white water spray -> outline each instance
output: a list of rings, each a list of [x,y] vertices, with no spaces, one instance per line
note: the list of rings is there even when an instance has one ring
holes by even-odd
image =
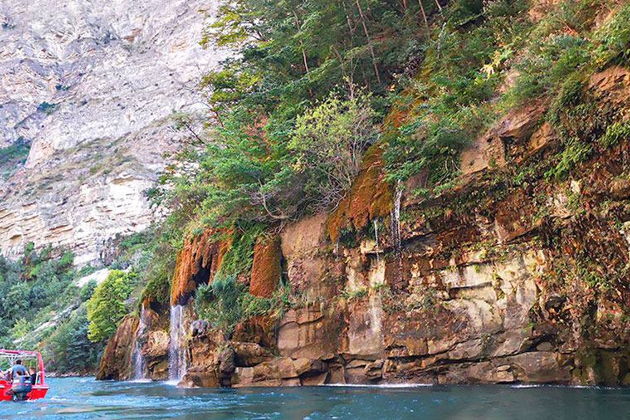
[[[171,306],[170,313],[170,332],[169,355],[169,380],[181,380],[186,372],[186,355],[183,347],[185,335],[184,318],[184,307],[180,305]]]

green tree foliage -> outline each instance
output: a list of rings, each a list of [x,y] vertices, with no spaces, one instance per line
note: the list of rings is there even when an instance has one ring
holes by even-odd
[[[247,295],[229,282],[250,270],[253,242],[262,232],[280,228],[287,222],[315,212],[330,211],[343,197],[355,177],[365,148],[375,141],[381,141],[387,180],[398,185],[421,184],[418,191],[435,196],[451,188],[458,179],[461,151],[510,110],[536,99],[552,105],[546,118],[563,138],[557,154],[544,162],[549,180],[566,177],[577,164],[604,147],[614,147],[627,132],[626,124],[584,102],[582,95],[587,77],[613,64],[627,65],[630,48],[629,5],[597,0],[566,0],[554,3],[544,15],[532,19],[529,2],[509,0],[406,1],[402,0],[337,0],[307,1],[233,0],[220,2],[218,21],[206,28],[202,45],[228,46],[236,51],[219,70],[208,73],[203,81],[216,127],[199,136],[186,115],[174,115],[174,127],[191,132],[190,147],[179,155],[180,164],[168,168],[159,187],[149,193],[154,202],[171,208],[160,242],[165,262],[144,293],[166,297],[169,266],[185,237],[200,233],[208,226],[223,228],[232,238],[232,249],[226,256],[218,285],[201,288],[200,312],[211,321],[219,307],[241,312],[221,323],[226,326],[243,316],[242,306],[231,304]],[[600,17],[612,17],[604,24]],[[414,183],[403,183],[415,176]]]
[[[404,82],[406,86],[405,94],[398,102],[394,113],[406,116],[398,127],[387,127],[386,137],[389,143],[385,156],[390,180],[405,180],[424,171],[427,175],[427,188],[450,182],[459,172],[459,157],[461,150],[484,131],[496,117],[500,110],[496,108],[497,89],[503,78],[515,51],[524,44],[523,34],[530,28],[526,13],[526,2],[517,2],[506,0],[484,2],[472,1],[452,1],[444,11],[444,24],[435,30],[426,44],[426,52],[418,73],[415,77]]]
[[[61,325],[46,341],[43,352],[47,362],[47,369],[60,373],[73,372],[79,373],[90,372],[96,366],[99,353],[102,349],[101,345],[91,342],[88,338],[88,325],[87,314],[85,305],[81,305],[79,309],[72,314],[69,320]]]
[[[436,3],[431,1],[413,2],[386,0],[334,0],[314,1],[284,0],[279,2],[266,0],[223,1],[219,9],[219,19],[207,28],[202,45],[213,44],[240,49],[240,54],[227,62],[224,68],[207,76],[205,82],[213,88],[211,102],[219,114],[236,106],[246,105],[248,109],[259,109],[268,115],[275,114],[293,118],[308,102],[323,97],[342,80],[350,96],[357,85],[376,91],[383,90],[397,72],[402,72],[412,56],[418,54],[422,47],[420,41],[424,35],[421,29],[420,6],[424,2],[424,14],[432,14],[436,9]]]
[[[37,251],[31,243],[25,247],[22,258],[14,261],[0,256],[0,292],[3,296],[0,300],[0,347],[42,350],[48,369],[57,372],[89,372],[94,369],[101,346],[89,342],[87,338],[87,322],[85,305],[80,304],[91,296],[95,283],[89,283],[81,289],[74,286],[73,281],[85,274],[85,269],[78,272],[73,268],[73,257],[72,253],[46,248]],[[37,328],[50,321],[54,321],[54,325],[47,328]]]
[[[204,224],[231,228],[238,224],[240,230],[262,224],[272,224],[333,207],[345,194],[358,170],[364,150],[378,138],[377,122],[379,117],[372,107],[370,97],[357,91],[354,98],[344,98],[333,93],[304,114],[297,116],[290,131],[281,135],[268,132],[272,123],[242,116],[226,119],[223,126],[216,131],[214,140],[201,154],[194,157],[200,164],[195,177],[175,176],[164,178],[176,186],[166,190],[177,210],[171,217],[183,220],[191,214],[190,209],[181,208],[182,212],[177,211],[178,203],[188,199],[198,203],[197,214]]]
[[[327,210],[338,203],[349,189],[360,168],[364,150],[378,140],[379,134],[375,124],[376,116],[366,95],[361,95],[345,100],[332,96],[297,118],[295,127],[288,146],[289,151],[294,155],[293,169],[304,177],[303,191],[305,195],[313,197],[315,210]]]
[[[199,287],[195,303],[195,309],[199,317],[208,321],[212,326],[224,332],[228,338],[237,324],[237,323],[256,315],[271,314],[280,315],[283,308],[290,304],[286,287],[280,287],[271,298],[262,298],[251,295],[244,284],[238,282],[236,276],[219,274],[213,282]]]
[[[137,276],[133,273],[129,273],[117,270],[113,270],[109,275],[106,280],[97,286],[92,296],[87,303],[87,318],[89,322],[88,331],[88,338],[93,342],[103,342],[113,335],[119,322],[127,313],[126,301],[129,297],[133,289]]]
[[[75,275],[72,264],[74,256],[70,253],[59,253],[49,248],[37,252],[31,244],[25,248],[23,257],[19,260],[13,261],[0,256],[0,312],[0,344],[6,347],[13,347],[13,340],[19,339],[29,333],[27,323],[34,324],[37,320],[51,316],[58,310],[65,308],[73,299],[77,289],[70,285]]]

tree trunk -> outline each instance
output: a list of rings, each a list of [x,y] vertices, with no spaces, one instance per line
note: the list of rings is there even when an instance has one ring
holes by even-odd
[[[423,5],[422,0],[418,0],[421,12],[425,25],[427,32],[429,32],[429,28],[427,16]]]
[[[374,49],[369,34],[363,11],[360,4],[360,0],[355,0],[359,13],[361,20],[362,26],[367,40],[368,48],[370,52],[374,69],[375,75],[378,83],[381,84],[381,81],[378,66],[376,60]]]

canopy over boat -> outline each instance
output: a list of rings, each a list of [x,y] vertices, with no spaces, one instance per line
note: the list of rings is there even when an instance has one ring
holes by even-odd
[[[7,401],[19,399],[23,399],[30,400],[44,398],[48,390],[48,386],[45,382],[45,368],[41,354],[37,351],[13,350],[0,349],[0,401]],[[13,378],[10,373],[12,367],[17,360],[21,360],[24,366],[31,368],[35,371],[34,375]]]

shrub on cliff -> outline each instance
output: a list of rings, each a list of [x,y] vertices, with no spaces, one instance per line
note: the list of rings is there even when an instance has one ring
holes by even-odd
[[[369,96],[362,94],[345,100],[334,95],[329,97],[319,105],[298,117],[288,147],[294,158],[293,169],[299,174],[304,175],[303,193],[313,201],[311,205],[314,210],[327,210],[339,203],[351,186],[360,169],[363,154],[367,147],[377,141],[379,134],[375,124],[376,114],[371,105]]]
[[[114,270],[109,275],[106,280],[97,286],[92,296],[87,303],[87,317],[89,321],[88,330],[88,338],[93,342],[102,342],[108,339],[115,331],[120,320],[129,312],[125,302],[129,297],[134,287],[136,280],[136,274],[131,272],[127,273],[122,271]]]
[[[254,316],[275,313],[280,314],[289,303],[287,295],[288,291],[285,287],[279,287],[270,298],[263,298],[254,296],[247,291],[247,287],[243,284],[238,282],[234,275],[218,275],[212,283],[200,286],[197,290],[195,305],[195,309],[200,319],[205,319],[216,329],[221,330],[228,338],[238,323]]]

